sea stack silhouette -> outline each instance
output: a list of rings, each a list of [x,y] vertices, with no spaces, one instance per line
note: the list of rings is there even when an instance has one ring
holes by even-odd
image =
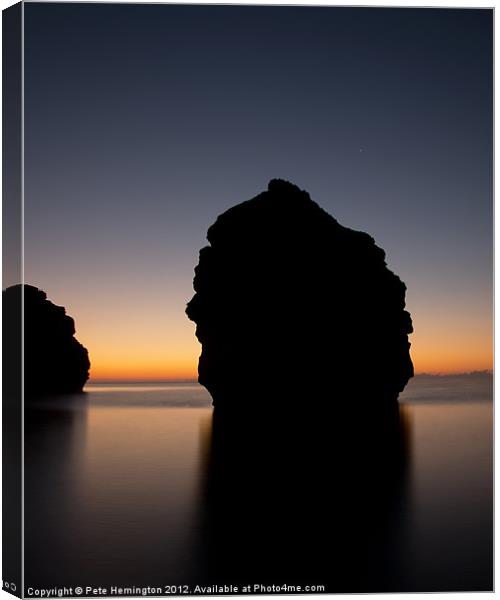
[[[187,306],[186,313],[196,324],[196,336],[203,346],[199,362],[199,381],[211,393],[216,412],[254,409],[262,402],[267,413],[284,408],[301,412],[326,408],[336,410],[354,403],[369,406],[393,404],[413,374],[408,335],[413,331],[410,314],[405,310],[405,284],[386,265],[384,252],[367,233],[346,228],[313,201],[307,192],[284,180],[273,179],[265,192],[224,212],[208,230],[207,237],[210,245],[201,249],[194,279],[195,294]]]
[[[45,292],[31,285],[16,285],[6,289],[3,293],[4,316],[20,314],[21,299],[24,288],[24,390],[27,398],[56,394],[81,392],[89,376],[90,363],[87,349],[75,339],[75,326],[73,318],[67,315],[64,307],[58,306],[49,301]],[[7,330],[20,338],[18,327],[12,327]],[[12,345],[3,347],[16,347],[16,340],[12,340]]]

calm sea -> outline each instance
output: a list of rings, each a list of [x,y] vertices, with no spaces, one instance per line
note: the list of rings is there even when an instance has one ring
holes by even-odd
[[[26,587],[49,588],[56,586],[165,586],[197,583],[203,559],[202,505],[204,476],[211,442],[211,400],[205,389],[194,383],[92,384],[79,396],[48,399],[26,412],[25,449],[25,547]],[[401,539],[397,551],[398,585],[402,591],[441,589],[492,589],[492,376],[480,374],[467,376],[447,377],[420,376],[413,379],[400,399],[402,416],[408,428],[408,496],[404,507]],[[248,564],[248,580],[252,583],[252,565]]]

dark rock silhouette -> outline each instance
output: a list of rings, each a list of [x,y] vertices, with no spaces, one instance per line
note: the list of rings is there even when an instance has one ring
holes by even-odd
[[[308,193],[283,180],[271,180],[267,191],[225,211],[208,230],[209,247],[202,248],[194,280],[195,293],[185,312],[197,325],[196,334],[202,345],[199,367],[199,381],[212,395],[215,407],[226,410],[241,409],[245,399],[250,399],[254,409],[266,397],[266,412],[286,406],[287,411],[347,406],[355,395],[357,403],[393,403],[413,375],[413,367],[409,353],[408,334],[412,332],[411,318],[405,307],[405,285],[386,265],[384,252],[367,233],[352,230],[341,225],[311,199]],[[307,392],[307,404],[299,391]]]
[[[47,300],[46,293],[31,285],[16,285],[6,289],[3,293],[3,310],[4,318],[9,319],[9,315],[19,314],[23,288],[24,290],[24,390],[27,398],[49,394],[70,393],[81,391],[89,376],[90,363],[87,350],[74,338],[75,330],[74,320],[66,314],[64,307],[58,306]],[[4,349],[20,347],[18,341],[21,337],[20,320],[16,319],[18,325],[8,328],[4,333]]]

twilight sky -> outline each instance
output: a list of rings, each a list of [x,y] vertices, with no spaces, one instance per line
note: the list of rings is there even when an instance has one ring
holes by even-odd
[[[412,356],[417,372],[445,372],[492,368],[492,10],[74,4],[25,3],[25,281],[43,289],[76,320],[77,337],[90,351],[93,378],[194,378],[200,349],[183,309],[191,297],[193,270],[209,224],[224,210],[263,191],[275,176],[297,183],[344,225],[369,232],[386,251],[388,264],[407,284],[407,305],[413,317]]]

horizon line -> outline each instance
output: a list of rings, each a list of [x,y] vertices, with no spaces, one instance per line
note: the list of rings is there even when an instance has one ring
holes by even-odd
[[[198,384],[197,378],[174,378],[170,377],[158,378],[152,378],[140,377],[136,378],[116,377],[100,377],[96,378],[90,378],[85,384],[123,383],[194,383]],[[426,372],[424,371],[415,373],[414,377],[419,377],[423,376],[432,377],[469,376],[476,375],[494,375],[494,369],[487,369],[479,370],[475,370],[467,371],[445,372]]]

